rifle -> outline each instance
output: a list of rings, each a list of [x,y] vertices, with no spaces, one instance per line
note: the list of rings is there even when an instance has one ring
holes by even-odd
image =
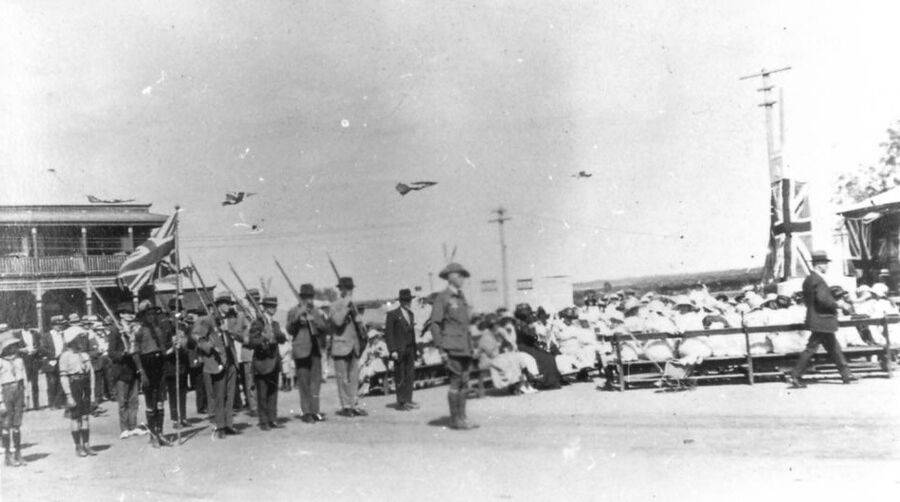
[[[357,319],[359,314],[352,300],[349,305],[352,312],[351,319],[357,332],[361,349],[364,350],[367,344],[367,336],[366,331],[358,324]],[[331,254],[325,253],[338,282],[340,282],[340,274],[335,264],[330,255]]]
[[[246,297],[249,301],[255,312],[258,318],[263,320],[263,322],[267,322],[264,313],[261,308],[256,302],[249,294],[248,290],[245,284],[231,263],[229,262],[228,264],[231,271],[244,291]],[[235,295],[226,284],[226,287],[233,296]],[[225,282],[220,279],[224,286]],[[240,302],[237,303],[240,305]]]
[[[300,296],[299,292],[295,286],[282,266],[277,259],[273,257],[274,262],[284,278],[288,285],[290,289],[298,301],[300,301]]]
[[[233,291],[223,279],[219,278],[220,283],[229,293],[232,297],[237,298],[237,297]],[[241,313],[249,317],[249,313],[243,305],[238,301],[236,301],[236,304]]]
[[[206,302],[202,302],[207,315],[214,317],[217,330],[225,343],[226,339],[233,340],[231,334],[221,328],[221,326],[224,322],[224,320],[216,308],[210,309]],[[199,282],[204,291],[208,291],[205,283],[197,268],[196,268],[191,261],[191,267]],[[221,356],[215,351],[213,351],[213,356],[219,364],[220,366],[224,366]],[[193,280],[193,275],[189,276],[191,282],[196,292],[196,285]]]

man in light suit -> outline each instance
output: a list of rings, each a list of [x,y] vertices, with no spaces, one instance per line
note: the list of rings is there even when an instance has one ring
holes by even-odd
[[[802,376],[819,345],[823,345],[835,364],[845,384],[858,383],[858,378],[852,374],[846,364],[843,353],[835,335],[838,329],[837,313],[839,308],[846,306],[842,300],[835,300],[827,283],[823,276],[827,271],[830,260],[824,251],[817,251],[812,253],[812,263],[813,269],[803,283],[802,289],[805,303],[807,307],[806,324],[811,333],[806,349],[802,352],[794,369],[787,376],[793,388],[802,388],[807,387],[802,380]]]
[[[401,289],[399,293],[399,307],[387,313],[385,323],[385,337],[389,352],[394,365],[394,376],[396,387],[397,410],[408,411],[420,407],[412,399],[414,376],[414,367],[416,355],[415,318],[411,308],[411,303],[414,297],[409,289]]]
[[[322,379],[322,354],[328,353],[327,340],[329,325],[323,314],[313,306],[315,292],[313,284],[302,284],[299,293],[299,304],[289,311],[287,317],[287,330],[292,339],[292,354],[295,364],[300,398],[301,420],[306,423],[314,423],[324,421],[325,417],[320,411],[320,390]]]
[[[357,395],[359,384],[359,359],[365,348],[367,335],[352,300],[352,295],[355,285],[351,277],[340,277],[338,283],[340,297],[331,305],[332,313],[331,321],[332,327],[332,337],[331,348],[337,382],[341,410],[336,414],[346,417],[366,416],[368,413],[359,408]]]
[[[216,428],[214,438],[224,439],[226,435],[235,435],[240,433],[233,428],[233,407],[237,370],[238,356],[235,352],[233,341],[239,340],[242,334],[237,331],[237,324],[233,310],[234,301],[228,293],[215,297],[215,311],[197,321],[193,327],[192,334],[199,352],[204,356],[203,370],[211,380],[211,394],[208,398]]]

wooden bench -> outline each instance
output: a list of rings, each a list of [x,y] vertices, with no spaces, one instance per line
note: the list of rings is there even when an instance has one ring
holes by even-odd
[[[624,392],[631,384],[656,383],[662,376],[660,369],[666,365],[664,361],[639,360],[623,362],[621,358],[622,343],[630,341],[646,342],[650,340],[671,339],[682,339],[701,336],[709,337],[740,334],[744,336],[746,355],[721,357],[708,357],[695,367],[695,372],[689,379],[695,382],[707,380],[743,380],[752,386],[758,378],[782,377],[784,369],[793,365],[800,353],[752,355],[750,351],[750,334],[807,331],[805,324],[788,324],[750,327],[746,326],[713,330],[691,331],[678,334],[660,333],[615,334],[609,337],[613,347],[615,361],[608,363],[615,368],[615,388]],[[849,347],[843,350],[849,366],[854,372],[891,378],[895,361],[900,350],[899,346],[891,346],[888,325],[900,323],[900,316],[888,316],[883,318],[846,320],[838,322],[841,327],[881,326],[885,342],[883,346]],[[812,368],[819,373],[828,375],[833,372],[833,365],[823,363],[829,359],[821,347],[813,359]],[[867,359],[876,357],[879,363],[860,362],[860,359]]]

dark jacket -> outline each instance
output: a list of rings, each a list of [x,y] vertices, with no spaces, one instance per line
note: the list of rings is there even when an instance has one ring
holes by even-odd
[[[278,344],[284,343],[287,339],[276,320],[267,324],[260,319],[254,319],[251,324],[249,330],[249,339],[244,345],[254,352],[251,363],[255,375],[268,375],[274,372],[280,372],[280,357]]]
[[[469,332],[470,316],[470,308],[464,296],[460,293],[455,293],[448,288],[438,294],[434,299],[431,316],[431,330],[434,342],[438,348],[442,349],[452,356],[472,357],[474,350],[474,343]]]
[[[307,319],[302,318],[305,310],[299,305],[292,308],[287,314],[287,330],[292,339],[292,356],[295,360],[309,357],[312,351],[314,339],[321,355],[326,351],[327,336],[329,329],[329,323],[319,311],[314,309],[307,313]]]
[[[238,356],[235,352],[231,336],[236,336],[235,318],[227,318],[222,321],[220,333],[219,323],[214,316],[209,315],[201,318],[194,324],[191,335],[204,359],[203,366],[204,373],[211,374],[217,374],[221,372],[230,359],[233,365],[238,362]]]
[[[838,327],[837,315],[838,305],[824,279],[817,272],[813,272],[804,280],[802,288],[805,303],[807,307],[806,322],[808,329],[812,332],[836,333]]]
[[[108,342],[108,355],[111,361],[109,376],[113,381],[121,381],[127,384],[133,383],[137,375],[137,369],[131,353],[126,346],[132,344],[123,339],[124,336],[117,327],[113,326],[111,329]]]
[[[399,352],[410,348],[414,348],[416,343],[415,334],[415,318],[412,312],[408,311],[410,321],[408,321],[402,310],[402,306],[392,310],[387,313],[385,323],[385,339],[389,352]]]
[[[164,348],[163,371],[165,377],[174,377],[176,374],[176,355],[174,347],[174,341],[175,337],[179,332],[183,334],[188,334],[188,326],[171,317],[168,317],[160,322],[160,326],[164,339]],[[185,375],[189,370],[192,356],[191,352],[196,349],[196,344],[192,337],[186,336],[186,340],[183,346],[177,351],[178,375]]]
[[[41,335],[39,344],[38,353],[43,362],[41,370],[47,373],[58,373],[58,358],[65,349],[64,343],[58,352],[53,342],[51,330],[49,330]]]

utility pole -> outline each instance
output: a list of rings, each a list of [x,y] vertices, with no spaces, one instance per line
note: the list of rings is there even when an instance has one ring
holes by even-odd
[[[488,221],[491,223],[498,223],[501,248],[502,277],[503,287],[503,307],[509,310],[509,291],[508,278],[507,255],[507,249],[504,230],[504,222],[508,221],[512,218],[506,217],[506,211],[502,206],[493,212],[497,214],[497,218]]]
[[[790,66],[772,70],[767,70],[763,69],[758,73],[742,77],[738,80],[744,80],[762,77],[762,87],[756,90],[763,93],[763,102],[757,105],[765,109],[766,132],[768,161],[770,173],[770,182],[773,183],[784,177],[782,151],[784,138],[783,109],[780,109],[780,142],[779,147],[776,151],[775,144],[775,134],[773,128],[772,108],[777,102],[772,100],[771,96],[771,92],[774,87],[770,83],[769,78],[772,74],[786,71],[791,69]]]

